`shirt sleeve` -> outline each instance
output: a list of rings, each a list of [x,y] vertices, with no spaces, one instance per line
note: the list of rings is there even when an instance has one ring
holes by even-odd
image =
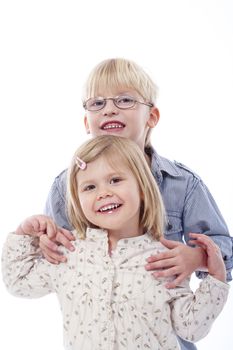
[[[4,282],[9,292],[15,296],[29,298],[36,298],[41,297],[54,291],[52,281],[52,277],[54,266],[46,261],[41,255],[36,239],[26,235],[19,235],[12,233],[8,235],[8,237],[3,248],[2,257],[2,273]]]
[[[183,215],[183,225],[185,242],[188,242],[189,238],[188,234],[191,232],[203,233],[209,236],[220,248],[227,272],[227,279],[228,281],[232,280],[231,273],[233,266],[233,239],[229,233],[228,228],[220,211],[215,201],[207,187],[200,178],[193,177],[194,179],[189,186],[189,190],[186,197]],[[206,276],[205,273],[200,271],[196,273],[198,278],[202,278]]]
[[[67,216],[66,205],[66,190],[67,174],[67,170],[65,170],[57,176],[54,181],[52,185],[49,193],[47,199],[44,210],[44,214],[50,216],[56,223],[58,225],[68,230],[72,230],[73,229],[70,224]]]
[[[226,302],[229,290],[229,285],[218,280],[209,275],[201,282],[199,287],[194,294],[188,287],[184,288],[180,287],[170,290],[171,296],[171,318],[175,332],[183,339],[190,342],[194,342],[198,341],[207,335],[213,323],[222,310]]]

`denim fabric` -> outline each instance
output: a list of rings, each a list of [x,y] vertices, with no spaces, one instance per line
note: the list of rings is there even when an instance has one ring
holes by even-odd
[[[189,238],[188,235],[190,232],[203,233],[209,235],[220,248],[227,270],[227,277],[228,281],[232,280],[231,275],[231,270],[233,266],[233,240],[230,236],[225,222],[210,192],[199,176],[182,164],[177,162],[173,162],[160,156],[152,149],[145,150],[151,157],[151,170],[159,186],[165,205],[167,216],[167,226],[164,233],[166,238],[173,240],[184,242],[188,242]],[[72,230],[72,228],[68,222],[65,203],[67,170],[65,170],[56,177],[49,193],[45,208],[45,213],[53,218],[59,226]],[[187,350],[196,349],[195,345],[181,340],[182,350]],[[197,276],[200,278],[204,277],[204,272],[197,272]]]

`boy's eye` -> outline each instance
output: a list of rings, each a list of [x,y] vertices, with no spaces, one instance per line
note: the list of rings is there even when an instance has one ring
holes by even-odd
[[[122,178],[118,177],[115,177],[110,180],[110,184],[113,184],[118,183],[122,181]]]
[[[104,105],[104,100],[96,100],[94,101],[93,101],[92,105],[99,106],[97,107],[102,106]]]
[[[84,187],[83,190],[84,191],[90,191],[94,189],[95,189],[95,185],[88,185]]]
[[[116,101],[118,105],[123,106],[130,106],[134,105],[135,100],[134,99],[133,97],[127,96],[120,96],[116,99],[118,100]]]
[[[97,107],[99,108],[104,106],[105,101],[102,99],[92,99],[88,101],[88,107],[91,108]]]

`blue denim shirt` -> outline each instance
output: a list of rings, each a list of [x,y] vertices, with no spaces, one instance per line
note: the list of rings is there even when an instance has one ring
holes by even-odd
[[[164,233],[166,238],[173,240],[184,242],[188,242],[189,239],[188,234],[191,232],[202,233],[206,234],[212,238],[216,244],[220,247],[227,271],[227,279],[231,281],[231,270],[233,266],[233,241],[229,234],[227,226],[210,192],[199,176],[182,164],[177,162],[173,162],[158,155],[153,148],[149,148],[145,151],[151,156],[151,170],[159,186],[165,206],[167,215],[167,226]],[[45,209],[45,213],[53,218],[58,225],[64,228],[71,230],[72,228],[67,220],[65,199],[66,195],[66,186],[67,170],[64,170],[61,174],[56,177],[49,193]],[[179,339],[182,350],[192,350],[197,349],[195,345],[186,341]],[[200,278],[204,277],[204,272],[196,272],[197,276]]]

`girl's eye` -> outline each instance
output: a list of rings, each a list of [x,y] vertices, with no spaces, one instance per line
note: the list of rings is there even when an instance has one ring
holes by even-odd
[[[90,191],[94,189],[95,189],[95,185],[88,185],[84,187],[83,190],[84,191]]]
[[[119,177],[115,177],[110,180],[110,184],[120,183],[119,182],[123,180]]]

